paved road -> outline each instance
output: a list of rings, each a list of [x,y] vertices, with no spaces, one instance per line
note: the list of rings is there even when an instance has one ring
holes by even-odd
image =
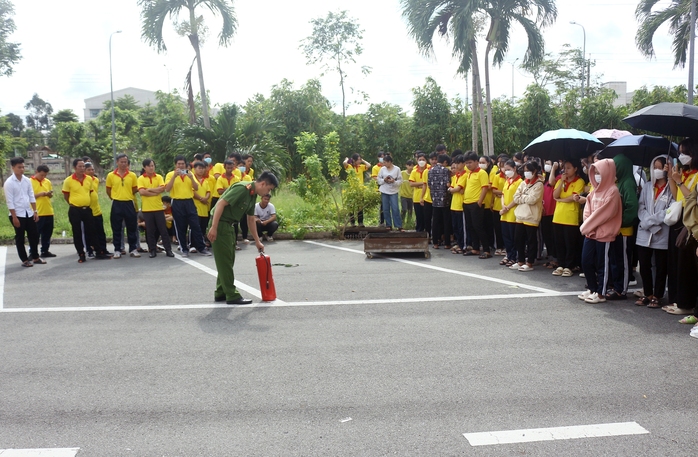
[[[0,314],[0,448],[81,448],[77,456],[369,456],[378,455],[567,456],[689,456],[698,453],[698,412],[693,401],[698,372],[695,365],[698,343],[672,315],[623,303],[587,305],[570,295],[584,288],[583,278],[554,278],[544,269],[522,274],[503,269],[493,260],[478,260],[433,250],[432,258],[365,259],[360,242],[276,242],[266,248],[275,264],[274,271],[280,302],[271,306],[213,307],[213,259],[193,256],[188,263],[166,257],[93,261],[79,265],[70,246],[55,246],[58,257],[46,265],[22,270],[12,248],[6,256],[3,310]],[[472,447],[463,433],[612,423],[636,422],[650,434]],[[258,289],[251,245],[238,255],[238,280]]]

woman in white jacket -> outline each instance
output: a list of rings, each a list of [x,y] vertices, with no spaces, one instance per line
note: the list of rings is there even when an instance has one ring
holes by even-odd
[[[383,156],[383,164],[377,176],[377,181],[381,194],[383,211],[386,225],[390,231],[393,226],[398,230],[402,231],[402,223],[398,203],[398,194],[402,180],[402,175],[399,167],[393,165],[393,158],[389,155]]]
[[[639,223],[636,242],[644,293],[644,297],[638,300],[635,304],[639,306],[647,306],[651,308],[657,308],[661,306],[660,302],[664,295],[667,279],[668,262],[669,228],[664,222],[667,209],[674,200],[673,196],[667,183],[666,156],[660,156],[653,159],[651,169],[651,183],[647,183],[643,186],[639,201],[638,211]],[[655,275],[653,280],[652,267],[652,260],[654,256]]]

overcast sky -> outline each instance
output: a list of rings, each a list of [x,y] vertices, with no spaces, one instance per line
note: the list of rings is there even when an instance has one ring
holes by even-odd
[[[202,51],[205,82],[214,105],[232,102],[243,104],[257,92],[269,96],[271,86],[286,78],[298,86],[321,73],[319,66],[307,66],[298,43],[311,33],[310,19],[326,15],[331,10],[346,9],[364,29],[364,54],[358,58],[358,63],[372,67],[372,73],[364,77],[357,68],[350,69],[347,84],[368,93],[372,102],[394,102],[410,112],[411,88],[424,84],[426,76],[433,76],[450,98],[466,92],[466,81],[455,75],[456,63],[451,59],[448,44],[440,41],[434,58],[420,56],[415,44],[408,36],[398,0],[305,0],[294,2],[286,0],[234,0],[239,27],[233,41],[228,48],[218,48],[216,36],[221,23],[211,17],[206,20],[211,33]],[[36,92],[55,109],[73,109],[82,120],[84,99],[109,92],[109,35],[116,30],[123,31],[112,38],[112,55],[114,90],[131,87],[153,90],[181,89],[195,53],[187,39],[179,37],[170,22],[166,24],[165,37],[168,52],[161,55],[141,41],[140,34],[140,10],[135,0],[117,0],[110,2],[91,0],[14,0],[16,31],[10,40],[21,43],[23,57],[11,77],[0,77],[0,113],[26,115],[24,106]],[[586,53],[598,63],[591,74],[603,74],[602,81],[627,81],[629,91],[643,86],[687,84],[687,69],[672,70],[671,39],[665,26],[655,36],[656,59],[646,60],[633,45],[637,24],[634,15],[637,0],[557,0],[558,16],[556,23],[544,30],[547,52],[559,53],[564,42],[582,48],[583,28],[568,23],[573,20],[586,27]],[[507,63],[491,72],[492,96],[512,96],[512,65]],[[323,92],[335,105],[335,110],[341,113],[341,95],[336,74],[330,73],[322,78]],[[525,36],[520,27],[515,27],[507,61],[522,59],[525,51]],[[533,80],[522,69],[514,67],[514,93],[518,98]],[[365,111],[365,105],[354,105],[349,112]]]

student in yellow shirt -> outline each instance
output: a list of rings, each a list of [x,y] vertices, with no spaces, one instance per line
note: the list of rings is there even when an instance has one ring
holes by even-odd
[[[163,177],[155,172],[155,163],[152,159],[148,158],[142,161],[143,169],[143,173],[138,179],[138,191],[141,196],[142,208],[142,215],[145,222],[146,230],[146,236],[150,258],[156,257],[157,253],[157,242],[159,236],[168,257],[174,257],[170,238],[168,232],[162,196],[165,191],[165,185]]]
[[[413,196],[413,192],[409,182],[409,176],[414,168],[415,162],[410,158],[406,163],[406,169],[401,171],[402,178],[402,182],[399,193],[401,204],[401,219],[403,222],[403,228],[407,223],[407,221],[412,219],[414,209]]]
[[[68,215],[72,230],[74,245],[79,257],[78,262],[82,263],[86,262],[85,249],[85,244],[89,246],[94,246],[94,220],[90,206],[90,197],[93,182],[92,178],[85,174],[85,164],[82,158],[75,158],[73,162],[74,173],[63,181],[62,192],[66,201],[69,205]],[[83,244],[83,235],[86,242]]]
[[[99,179],[96,175],[94,167],[89,157],[84,157],[85,165],[85,174],[92,179],[92,192],[90,195],[90,208],[92,212],[94,220],[94,242],[97,246],[86,245],[87,255],[88,259],[92,258],[101,259],[110,259],[113,254],[107,250],[107,240],[104,228],[104,222],[101,207],[99,201]]]
[[[559,266],[551,273],[555,276],[571,277],[579,244],[582,240],[579,228],[581,217],[581,206],[575,197],[582,194],[586,182],[578,175],[582,165],[576,160],[565,160],[562,173],[554,188],[553,197],[556,203],[552,221],[556,246],[556,255]],[[557,161],[552,166],[551,175],[555,174],[557,166]]]
[[[202,233],[206,233],[209,218],[211,191],[208,185],[208,181],[205,176],[206,166],[204,162],[194,162],[194,176],[198,184],[198,188],[194,193],[194,202],[197,210],[197,214],[199,219],[199,223]],[[206,245],[210,246],[208,239],[204,237]]]
[[[211,252],[206,246],[199,222],[198,215],[194,201],[194,193],[198,188],[198,184],[191,171],[187,169],[186,157],[180,155],[175,158],[175,169],[167,174],[165,180],[166,192],[169,192],[172,199],[172,211],[176,236],[180,247],[182,257],[189,257],[189,246],[187,240],[187,230],[191,230],[191,241],[198,253],[205,256],[212,256]]]
[[[233,160],[229,159],[224,162],[225,170],[224,168],[224,173],[219,176],[216,182],[215,191],[211,193],[218,196],[216,197],[218,198],[222,195],[225,190],[233,184],[240,181],[240,176],[235,174],[235,165]]]
[[[55,257],[57,256],[49,251],[51,239],[54,227],[54,212],[51,200],[53,196],[53,189],[51,181],[46,177],[49,171],[49,166],[42,164],[36,168],[36,173],[30,178],[36,201],[36,207],[39,218],[37,223],[37,227],[40,237],[41,252],[40,256],[44,258],[49,257]]]
[[[494,231],[496,248],[495,255],[506,256],[506,249],[504,244],[501,226],[501,220],[500,211],[502,208],[501,198],[502,194],[501,190],[506,180],[506,177],[503,170],[504,165],[509,158],[509,156],[505,154],[500,154],[497,158],[497,165],[492,170],[490,175],[491,189],[493,197],[493,203],[492,207]]]
[[[464,164],[465,160],[463,154],[458,154],[453,158],[451,184],[449,191],[452,195],[451,206],[451,214],[456,242],[452,249],[453,254],[461,254],[465,248],[464,216],[463,213],[463,195],[466,183],[467,176],[464,170],[465,166]]]
[[[517,224],[514,209],[517,205],[514,201],[514,196],[518,187],[523,182],[518,172],[518,168],[513,160],[507,160],[503,168],[505,179],[501,189],[501,194],[502,208],[500,211],[503,238],[506,251],[506,256],[499,264],[509,267],[517,263],[518,254],[516,249],[515,234]]]
[[[354,153],[351,158],[346,157],[343,163],[343,167],[347,170],[347,180],[355,180],[364,185],[365,173],[371,167],[370,163],[362,159],[358,153]],[[363,220],[363,209],[358,210],[356,215],[351,213],[350,218],[350,224],[355,227],[356,220],[358,219],[359,227],[364,227]]]
[[[137,223],[136,209],[134,204],[135,195],[138,191],[137,176],[129,170],[129,160],[127,154],[119,154],[116,158],[117,168],[108,174],[106,180],[106,188],[107,194],[112,201],[112,207],[110,217],[110,221],[112,229],[113,242],[115,249],[113,258],[117,259],[121,257],[122,237],[122,224],[125,223],[128,238],[130,257],[140,257],[138,250],[138,239],[139,235]]]
[[[409,179],[410,185],[413,189],[413,200],[415,209],[416,225],[416,231],[431,233],[431,225],[432,213],[431,198],[427,184],[428,180],[428,172],[429,166],[426,159],[426,155],[421,151],[417,153],[417,166],[413,169]]]
[[[474,152],[470,151],[465,155],[466,183],[463,200],[466,225],[466,231],[470,236],[472,243],[472,251],[466,250],[462,255],[471,256],[477,256],[481,259],[491,258],[492,256],[489,251],[490,242],[489,235],[485,229],[484,219],[485,205],[485,198],[489,189],[489,174],[479,166],[479,156]]]
[[[248,182],[252,182],[254,179],[254,169],[251,168],[254,160],[252,155],[247,154],[243,154],[241,157],[241,161],[238,162],[238,170],[240,173],[240,181]]]
[[[496,176],[496,167],[490,157],[486,156],[481,156],[479,159],[479,168],[487,173],[488,179],[488,187],[483,204],[484,209],[483,218],[485,231],[489,241],[489,246],[485,249],[490,253],[494,245],[494,218],[492,209],[494,201],[494,195],[492,191],[492,181],[495,174]]]

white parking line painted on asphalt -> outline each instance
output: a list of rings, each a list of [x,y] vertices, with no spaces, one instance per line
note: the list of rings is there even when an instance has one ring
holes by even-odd
[[[423,268],[430,269],[447,273],[470,277],[487,281],[495,282],[499,284],[509,285],[549,294],[556,294],[556,291],[535,286],[528,285],[522,283],[495,278],[472,273],[449,269],[436,266],[403,259],[384,256],[376,254],[375,257],[384,258],[388,260],[411,265]],[[307,243],[324,247],[365,255],[364,251],[349,248],[341,247],[313,241],[306,240],[305,243]]]
[[[7,251],[7,246],[0,246],[0,309],[4,308],[4,295],[5,275],[5,271]]]
[[[189,258],[185,258],[178,254],[176,254],[176,258],[187,264],[196,268],[213,276],[213,277],[217,277],[217,271],[204,265]],[[261,298],[261,291],[251,286],[245,284],[235,279],[235,285],[237,288],[250,294],[257,298]],[[284,303],[280,300],[276,300],[275,303]]]
[[[463,433],[464,437],[468,440],[471,446],[480,446],[558,440],[576,439],[645,434],[650,434],[647,430],[635,422],[627,422],[623,423],[614,423],[559,427],[488,432],[470,433]]]
[[[380,299],[326,301],[304,302],[285,302],[278,300],[271,302],[261,302],[248,305],[204,304],[170,305],[148,305],[128,306],[118,305],[83,307],[20,308],[8,308],[0,309],[0,313],[66,312],[97,311],[147,311],[170,310],[206,309],[229,308],[227,309],[246,308],[302,307],[315,306],[367,305],[384,304],[417,303],[459,301],[490,300],[496,300],[516,298],[546,298],[576,295],[580,292],[565,293],[548,294],[542,293],[486,295],[474,296],[436,297],[392,299],[388,298]]]
[[[0,457],[75,457],[80,448],[45,448],[43,449],[0,449]]]

